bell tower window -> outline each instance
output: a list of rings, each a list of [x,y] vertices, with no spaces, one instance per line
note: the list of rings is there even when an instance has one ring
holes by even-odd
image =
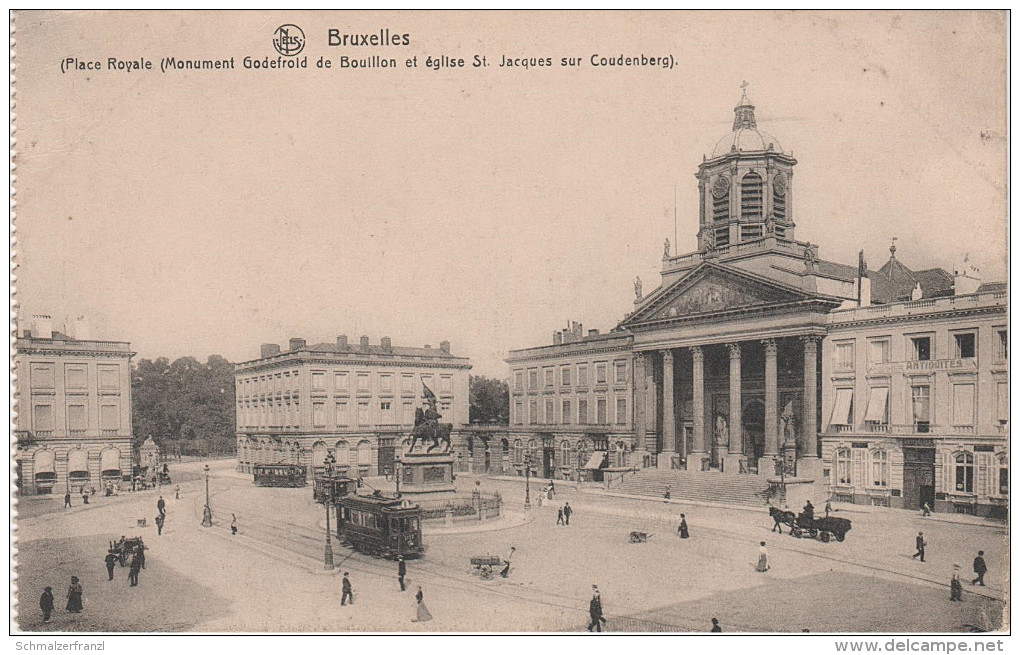
[[[763,220],[763,194],[762,190],[763,184],[762,178],[752,170],[741,179],[741,216],[743,220],[752,221],[759,221]]]
[[[748,241],[758,239],[763,236],[763,226],[760,224],[754,224],[750,225],[741,225],[741,241]]]

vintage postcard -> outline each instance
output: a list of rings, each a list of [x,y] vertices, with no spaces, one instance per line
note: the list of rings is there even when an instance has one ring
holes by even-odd
[[[141,633],[645,633],[813,635],[784,649],[938,650],[937,635],[970,633],[971,649],[1001,650],[1008,621],[1010,459],[1007,176],[1007,11],[486,12],[146,11],[14,11],[12,24],[13,301],[12,632],[25,637]]]

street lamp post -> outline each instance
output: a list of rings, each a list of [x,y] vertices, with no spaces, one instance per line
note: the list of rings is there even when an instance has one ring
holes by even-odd
[[[203,512],[202,527],[212,527],[212,512],[210,504],[209,485],[209,467],[207,463],[204,467],[205,477],[205,485],[206,495],[205,504]]]
[[[327,488],[324,503],[326,511],[326,536],[324,556],[324,570],[329,571],[334,570],[334,558],[331,540],[330,517],[330,506],[333,500],[333,467],[335,460],[334,454],[330,450],[326,456],[324,463]]]
[[[400,495],[400,483],[402,472],[402,463],[399,459],[395,462],[394,469],[395,473],[396,491],[396,495],[399,499]]]
[[[529,447],[525,452],[524,460],[526,477],[526,492],[524,508],[527,512],[531,509],[530,492],[531,452]]]

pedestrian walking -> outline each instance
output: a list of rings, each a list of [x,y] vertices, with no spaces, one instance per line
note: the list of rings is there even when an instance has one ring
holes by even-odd
[[[827,500],[824,507],[825,517],[828,518],[832,510],[831,501]]]
[[[504,561],[505,567],[501,570],[500,574],[504,579],[507,578],[511,567],[511,563],[510,561],[512,557],[515,552],[515,547],[511,547],[508,556]]]
[[[977,576],[971,583],[972,585],[979,584],[985,587],[984,576],[987,571],[987,566],[984,557],[984,550],[979,550],[978,554],[975,558],[973,564],[973,569]]]
[[[400,587],[400,591],[402,592],[406,590],[405,582],[406,570],[406,563],[403,556],[398,556],[398,579]]]
[[[157,503],[157,510],[161,516],[165,516],[165,502],[162,496],[159,496]]]
[[[689,538],[688,526],[685,518],[685,514],[681,514],[681,521],[678,528],[678,534],[681,539],[685,539]]]
[[[175,485],[175,500],[179,500],[180,498],[180,489],[179,485]]]
[[[962,601],[962,584],[960,578],[960,570],[961,568],[959,564],[954,564],[950,587],[951,587],[951,592],[950,601]]]
[[[54,598],[51,587],[47,586],[41,596],[39,601],[41,610],[43,615],[43,623],[49,623],[50,621],[51,614],[54,608]]]
[[[344,572],[342,582],[342,594],[341,605],[344,606],[349,598],[351,605],[354,601],[352,587],[349,577],[349,572]]]
[[[426,622],[432,620],[433,618],[423,601],[424,596],[422,588],[419,584],[416,594],[416,617],[413,622]]]
[[[129,582],[129,586],[137,586],[140,571],[142,567],[142,561],[140,555],[136,552],[131,561],[130,565],[128,578]]]
[[[768,553],[765,540],[760,542],[759,559],[756,568],[757,572],[767,572],[770,568],[768,560]]]
[[[551,500],[554,498],[555,494],[555,489],[554,482],[550,479],[548,488],[549,492],[549,499]]]
[[[931,515],[931,508],[928,502],[924,502],[922,506],[922,515],[923,517],[927,517]]]
[[[711,618],[712,627],[710,632],[715,633],[721,633],[722,631],[721,627],[717,618]]]
[[[156,516],[154,520],[157,527],[158,535],[161,536],[162,530],[164,526],[165,519],[165,515],[161,514]]]
[[[917,552],[911,557],[914,558],[920,557],[920,562],[925,562],[925,552],[926,542],[923,535],[923,532],[919,532],[915,540]]]
[[[565,521],[565,525],[569,526],[570,520],[571,514],[572,516],[573,511],[568,502],[566,502],[563,511]]]
[[[562,507],[558,509],[557,523],[556,521],[557,526],[558,525],[565,525],[563,508]]]
[[[232,535],[236,535],[237,533],[237,522],[236,515],[232,514],[232,518],[230,526]]]
[[[71,502],[71,495],[70,491],[65,492],[64,501],[64,508],[68,508],[72,507]]]
[[[81,489],[82,502],[85,505],[89,504],[89,497],[87,489],[83,486]]]
[[[589,605],[590,622],[586,631],[592,632],[593,631],[602,632],[607,622],[603,614],[603,609],[599,590],[597,585],[592,585],[593,595]]]
[[[145,551],[146,549],[143,543],[139,542],[136,548],[135,553],[139,559],[141,568],[145,570]]]
[[[111,581],[114,579],[114,569],[119,557],[117,555],[111,548],[104,559],[108,575],[108,580]]]
[[[83,588],[79,582],[79,578],[75,576],[71,576],[71,580],[67,595],[66,611],[70,613],[80,613],[83,608],[82,597],[83,599]]]

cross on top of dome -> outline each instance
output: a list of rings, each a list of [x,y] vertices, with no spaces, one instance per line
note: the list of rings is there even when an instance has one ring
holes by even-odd
[[[735,131],[739,129],[756,129],[756,123],[754,113],[754,106],[747,96],[747,90],[748,84],[746,80],[741,83],[742,94],[741,98],[734,110],[735,114],[733,129]]]

